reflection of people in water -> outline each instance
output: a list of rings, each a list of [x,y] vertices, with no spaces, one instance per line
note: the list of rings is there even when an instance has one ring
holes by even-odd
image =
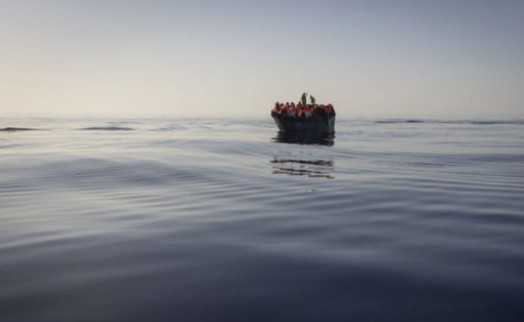
[[[274,157],[274,159],[270,162],[274,164],[273,167],[273,174],[301,175],[303,176],[325,178],[331,179],[335,178],[331,174],[334,164],[333,160],[312,160],[290,159],[286,159]]]

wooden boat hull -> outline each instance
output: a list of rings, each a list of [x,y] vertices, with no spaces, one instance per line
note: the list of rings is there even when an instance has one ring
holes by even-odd
[[[272,113],[273,118],[280,131],[314,131],[323,132],[334,133],[335,121],[336,114],[328,116],[315,116],[307,118],[308,117],[294,117],[276,113]]]

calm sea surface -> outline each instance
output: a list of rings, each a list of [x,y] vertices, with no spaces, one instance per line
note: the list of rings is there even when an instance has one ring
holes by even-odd
[[[502,119],[461,120],[427,119],[337,119],[336,137],[280,135],[269,116],[264,118],[56,118],[0,117],[0,217],[0,321],[402,321],[524,321],[524,120]]]

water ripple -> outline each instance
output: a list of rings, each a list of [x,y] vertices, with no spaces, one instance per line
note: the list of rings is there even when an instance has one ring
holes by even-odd
[[[115,126],[97,126],[95,127],[91,127],[83,128],[80,130],[95,131],[131,131],[135,129],[129,127]]]
[[[341,321],[517,321],[524,313],[519,299],[524,291],[524,210],[523,138],[520,121],[399,119],[337,120],[336,137],[280,134],[269,119],[105,119],[81,118],[55,119],[30,118],[23,120],[6,120],[7,124],[54,130],[3,136],[0,140],[0,321],[114,321],[138,319],[152,321],[190,320],[195,321],[291,321],[318,320]],[[117,131],[133,131],[123,136]]]

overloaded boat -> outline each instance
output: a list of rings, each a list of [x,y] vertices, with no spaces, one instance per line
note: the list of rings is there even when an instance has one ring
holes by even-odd
[[[335,120],[336,114],[332,104],[324,105],[315,104],[313,97],[312,104],[305,104],[304,94],[302,101],[295,105],[294,103],[276,103],[271,113],[271,115],[280,131],[286,132],[293,131],[310,131],[334,133]]]

